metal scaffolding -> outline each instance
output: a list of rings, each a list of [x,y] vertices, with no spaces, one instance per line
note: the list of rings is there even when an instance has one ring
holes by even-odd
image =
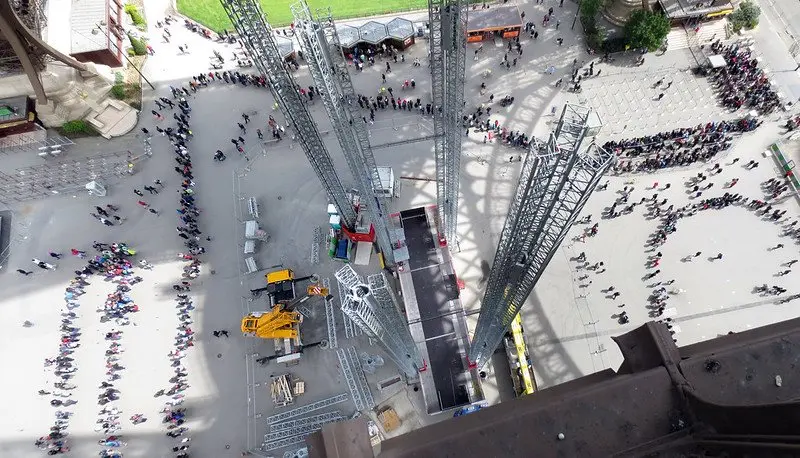
[[[346,292],[341,305],[343,311],[364,333],[380,342],[387,354],[397,365],[409,379],[416,379],[419,371],[424,368],[424,364],[406,321],[398,308],[396,299],[387,282],[383,273],[368,276],[366,284],[350,265],[344,265],[335,275],[339,283],[339,289]]]
[[[369,140],[368,131],[356,104],[357,98],[330,11],[323,18],[320,14],[315,20],[306,1],[302,0],[291,6],[297,35],[311,74],[332,124],[346,161],[355,181],[361,198],[360,204],[368,214],[375,229],[378,244],[387,265],[394,265],[394,260],[387,212],[388,208],[388,199],[383,198],[380,178]]]
[[[333,406],[334,405],[347,400],[349,396],[346,394],[341,394],[328,398],[288,411],[283,412],[267,417],[266,424],[271,425],[284,422],[290,419],[301,416],[314,411]]]
[[[356,221],[355,211],[336,172],[330,155],[321,138],[318,130],[278,49],[273,30],[266,20],[257,0],[222,0],[222,4],[259,72],[267,77],[272,94],[279,105],[285,117],[296,132],[296,137],[329,198],[341,216],[342,224],[348,228],[353,228]]]
[[[354,349],[352,346],[347,349],[341,348],[336,351],[339,360],[339,364],[348,386],[352,398],[357,411],[362,411],[374,407],[374,401],[367,385],[365,389],[362,379],[365,381],[363,372],[357,358],[354,362],[349,354],[349,349]]]
[[[494,259],[469,353],[469,360],[480,368],[486,363],[516,316],[584,205],[604,174],[613,163],[614,155],[592,143],[581,151],[581,144],[586,134],[590,108],[574,105],[566,105],[555,131],[546,144],[535,142],[526,156],[515,195],[510,207]]]
[[[334,312],[333,300],[332,296],[329,296],[324,299],[325,304],[326,320],[328,339],[328,348],[332,349],[338,347],[338,342],[336,326],[336,320]],[[326,277],[322,279],[323,287],[330,291],[330,279]]]
[[[462,151],[462,114],[464,106],[464,95],[468,2],[464,0],[429,0],[430,45],[434,130],[434,143],[436,170],[438,215],[437,224],[438,231],[451,243],[456,243],[461,149]]]

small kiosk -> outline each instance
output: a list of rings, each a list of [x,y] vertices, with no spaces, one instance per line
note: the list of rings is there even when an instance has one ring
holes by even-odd
[[[393,47],[394,47],[400,50],[404,50],[415,43],[415,32],[413,23],[407,19],[401,18],[394,18],[385,25],[388,32],[388,37]]]
[[[509,39],[517,37],[520,33],[523,25],[523,21],[518,8],[516,5],[491,5],[486,8],[479,8],[475,7],[469,11],[467,27],[467,42],[478,42],[487,39],[491,39],[496,36]]]
[[[278,35],[276,35],[275,38],[278,49],[281,55],[284,60],[293,60],[296,56],[293,42],[290,38]]]
[[[358,28],[361,41],[375,46],[379,45],[389,37],[386,25],[375,21],[369,21]]]
[[[348,25],[336,24],[335,27],[339,40],[340,45],[345,55],[352,54],[354,49],[360,41],[360,37],[358,28]]]

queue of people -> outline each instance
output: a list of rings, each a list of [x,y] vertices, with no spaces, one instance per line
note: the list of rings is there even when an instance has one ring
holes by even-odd
[[[49,434],[38,439],[34,444],[52,456],[69,452],[67,441],[69,422],[74,412],[67,408],[78,403],[70,397],[77,386],[69,381],[75,377],[78,368],[71,354],[79,347],[82,333],[75,320],[79,317],[75,310],[80,307],[79,298],[85,294],[84,287],[91,283],[87,280],[93,275],[102,276],[107,281],[116,285],[113,293],[109,294],[103,307],[98,310],[101,314],[101,322],[111,321],[120,326],[128,324],[127,314],[139,310],[127,294],[131,285],[141,281],[141,277],[135,276],[129,258],[136,253],[124,243],[107,244],[95,242],[93,247],[99,252],[85,263],[84,267],[75,271],[75,276],[65,290],[64,305],[61,310],[61,339],[58,356],[45,360],[45,367],[53,367],[53,373],[59,379],[54,382],[52,391],[40,390],[39,395],[53,395],[50,405],[58,409],[55,414],[56,419]],[[119,392],[114,385],[124,367],[119,363],[119,355],[123,351],[120,342],[122,331],[113,329],[105,334],[105,340],[109,342],[109,348],[105,351],[107,380],[100,385],[101,392],[98,398],[98,404],[103,406],[119,399]],[[118,409],[103,407],[98,414],[98,432],[102,432],[106,437],[97,443],[105,448],[99,454],[104,457],[121,457],[122,453],[116,449],[126,444],[116,435],[120,429]],[[73,254],[81,259],[87,257],[84,251],[73,249]]]
[[[175,291],[176,313],[179,324],[175,337],[173,350],[166,354],[175,373],[169,380],[170,388],[157,391],[154,397],[166,397],[165,406],[160,412],[163,416],[162,423],[166,425],[166,436],[176,439],[171,449],[176,458],[188,458],[191,438],[187,436],[190,430],[186,424],[186,409],[181,407],[184,401],[184,391],[189,388],[187,370],[183,363],[189,349],[194,346],[193,318],[191,312],[195,308],[191,294],[192,280],[199,276],[202,263],[198,256],[206,252],[200,241],[211,241],[210,237],[201,238],[202,233],[198,225],[200,210],[196,204],[195,185],[192,169],[193,164],[188,145],[192,137],[184,133],[191,132],[187,113],[192,110],[186,99],[187,89],[184,87],[172,89],[173,99],[178,99],[178,106],[184,113],[176,118],[176,127],[170,131],[164,130],[164,136],[168,138],[174,151],[177,164],[175,170],[181,180],[178,192],[180,196],[179,207],[176,211],[178,220],[177,233],[182,240],[187,252],[178,254],[178,258],[185,262],[180,280],[171,287]],[[201,75],[193,77],[190,86],[194,89],[207,86],[210,81],[223,81],[246,85],[251,83],[264,84],[264,79],[235,72],[231,78],[226,71],[221,78],[218,74]],[[244,122],[249,123],[249,116],[243,115]],[[247,129],[240,123],[243,132]]]
[[[733,121],[712,122],[689,128],[683,128],[648,136],[605,142],[602,147],[615,153],[619,159],[612,169],[613,173],[650,172],[666,168],[686,166],[699,162],[705,162],[714,158],[717,154],[730,148],[734,134],[752,131],[764,122],[749,118],[743,118]]]

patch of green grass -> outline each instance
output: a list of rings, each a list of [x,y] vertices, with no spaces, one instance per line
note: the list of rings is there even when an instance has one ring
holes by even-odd
[[[326,8],[330,6],[335,19],[342,19],[425,9],[427,8],[427,0],[381,0],[377,1],[359,0],[307,0],[313,13],[320,8]],[[177,0],[177,7],[179,12],[217,32],[226,29],[233,32],[233,28],[219,0]],[[271,25],[275,27],[281,27],[289,25],[293,20],[289,6],[297,0],[260,0],[261,5]]]
[[[99,134],[86,120],[73,120],[65,123],[59,128],[57,129],[61,135],[72,139],[93,136],[98,136]]]

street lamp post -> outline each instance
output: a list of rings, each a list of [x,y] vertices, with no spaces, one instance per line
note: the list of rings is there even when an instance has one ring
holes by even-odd
[[[149,81],[139,69],[137,66],[132,63],[127,54],[123,52],[122,55],[126,60],[135,70],[140,76],[149,86],[152,90],[156,90],[155,89],[154,85]],[[99,32],[106,36],[106,38],[111,42],[111,38],[105,29],[104,29],[99,22],[94,30],[93,28],[91,33],[95,34]]]
[[[576,24],[577,19],[579,15],[581,6],[581,0],[578,0],[578,4],[576,13],[571,26],[571,30],[573,30]]]

